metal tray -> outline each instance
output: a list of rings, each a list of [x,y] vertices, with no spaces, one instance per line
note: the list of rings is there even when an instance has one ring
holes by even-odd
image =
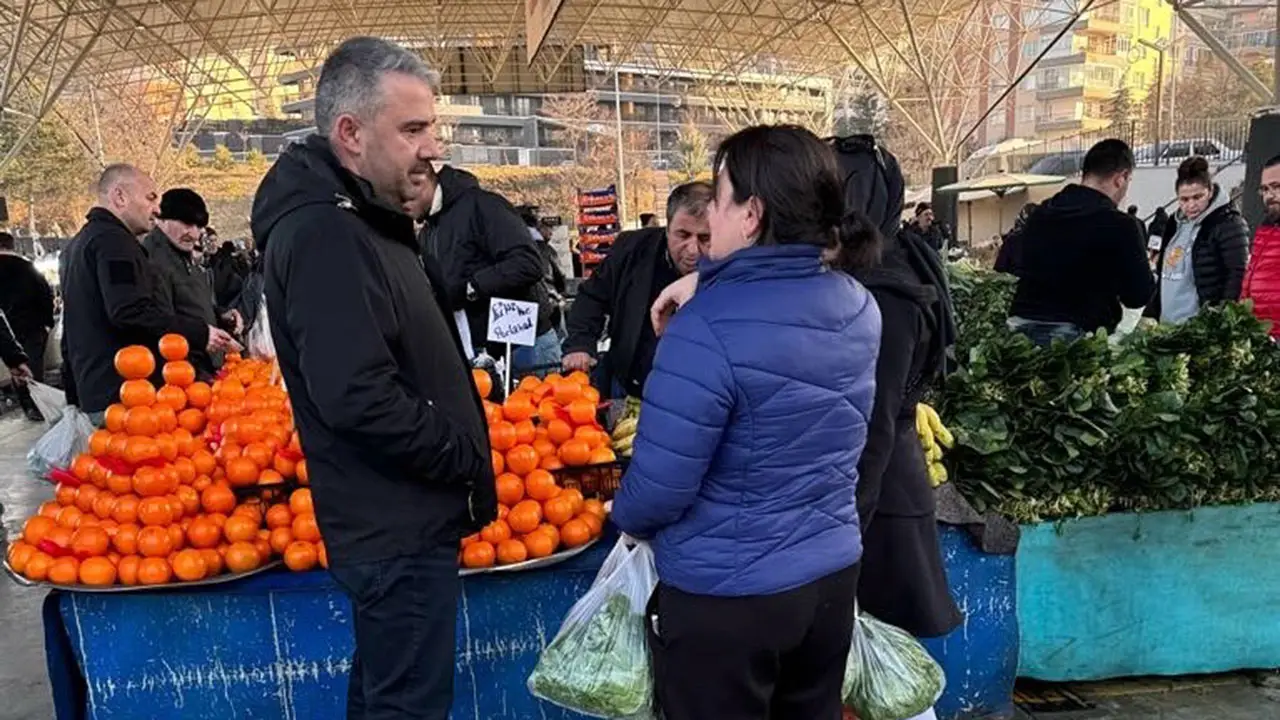
[[[38,587],[78,593],[122,593],[175,590],[207,586],[213,586],[232,582],[262,573],[282,565],[282,560],[274,560],[250,571],[233,574],[225,574],[197,581],[169,583],[161,585],[135,586],[116,585],[104,587],[80,585],[65,585],[32,581],[13,570],[6,559],[2,562],[5,573],[17,584],[26,587]]]
[[[558,552],[546,557],[533,559],[514,564],[484,568],[472,568],[460,569],[459,576],[464,577],[483,574],[515,572],[539,569],[553,566],[569,560],[587,550],[596,544],[601,539],[597,536],[584,545],[569,550]]]

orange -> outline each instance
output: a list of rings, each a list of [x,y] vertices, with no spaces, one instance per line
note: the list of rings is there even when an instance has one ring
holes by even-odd
[[[293,513],[288,505],[282,503],[271,506],[265,514],[265,521],[268,528],[273,529],[290,527],[293,519]]]
[[[129,436],[125,433],[121,432],[113,435],[110,441],[109,446],[108,454],[114,457],[122,459],[124,458]]]
[[[116,567],[118,579],[121,585],[130,586],[138,584],[138,571],[142,558],[136,555],[126,555],[121,558]]]
[[[597,406],[599,406],[601,399],[599,391],[592,387],[588,386],[583,388],[583,399],[588,401]]]
[[[120,397],[122,404],[128,408],[147,407],[155,403],[156,390],[150,382],[144,379],[130,379],[121,384]]]
[[[602,501],[595,498],[584,500],[582,507],[582,512],[590,513],[603,520],[606,516],[606,512]]]
[[[532,418],[537,412],[530,394],[523,392],[514,392],[506,401],[502,407],[504,419],[514,423]]]
[[[561,490],[559,496],[569,498],[573,504],[573,512],[575,516],[583,511],[584,499],[582,492],[576,488],[566,488]]]
[[[284,478],[291,478],[295,476],[297,463],[293,460],[289,459],[277,452],[274,456],[272,462],[272,468]]]
[[[144,466],[137,469],[133,476],[132,490],[140,497],[147,498],[163,495],[167,493],[167,479],[161,471],[153,467]]]
[[[165,433],[170,433],[178,428],[177,414],[174,409],[166,405],[158,405],[153,408],[155,413],[160,432]]]
[[[281,474],[270,468],[267,468],[262,471],[259,477],[258,484],[263,485],[283,484],[284,478]]]
[[[136,495],[130,494],[125,494],[117,497],[116,501],[113,507],[111,517],[118,523],[124,524],[136,522],[138,518],[137,513],[140,501]]]
[[[506,521],[512,531],[522,534],[530,532],[537,528],[542,520],[542,508],[539,502],[535,500],[524,500],[512,507],[507,516]]]
[[[55,559],[48,571],[48,581],[53,584],[64,585],[73,585],[78,583],[79,577],[79,562],[75,557],[66,556]]]
[[[177,419],[179,427],[191,433],[199,433],[204,430],[206,423],[206,418],[205,414],[202,410],[194,408],[187,408],[178,414]]]
[[[141,524],[145,526],[166,526],[174,521],[173,509],[167,497],[149,497],[142,499],[138,506],[137,515]]]
[[[549,455],[543,457],[540,463],[539,468],[549,472],[553,472],[564,468],[564,464],[557,455]]]
[[[498,450],[491,450],[491,459],[493,471],[495,477],[503,473],[505,466],[505,461],[503,456]]]
[[[524,536],[523,543],[530,558],[539,558],[546,557],[554,553],[556,548],[557,540],[547,533],[539,531],[535,531]]]
[[[493,566],[496,560],[496,551],[493,545],[482,540],[466,546],[462,552],[462,564],[468,568],[481,568]]]
[[[154,412],[148,407],[131,407],[126,413],[124,431],[133,436],[152,437],[159,432],[159,422]]]
[[[304,486],[309,484],[309,478],[307,461],[304,459],[297,462],[295,466],[295,474],[300,484],[304,485]]]
[[[256,537],[259,526],[251,517],[241,514],[234,514],[227,519],[222,529],[226,540],[231,543],[252,541]]]
[[[175,386],[166,384],[157,391],[156,403],[172,408],[175,412],[183,410],[187,404],[187,398],[185,390]]]
[[[7,555],[7,559],[11,568],[16,572],[20,574],[24,572],[27,563],[30,559],[37,551],[35,547],[21,541],[19,541],[10,546]]]
[[[229,460],[225,463],[225,469],[228,482],[233,486],[240,487],[256,484],[259,474],[259,468],[253,460],[245,457],[237,457]]]
[[[557,526],[562,526],[574,518],[573,507],[573,500],[567,497],[553,497],[545,502],[543,506],[543,514],[546,521]]]
[[[278,554],[283,554],[290,543],[294,542],[292,534],[291,528],[287,527],[278,527],[271,530],[268,537],[268,541],[272,551]]]
[[[569,404],[567,408],[570,418],[575,425],[587,425],[596,423],[596,404],[584,399],[579,399]]]
[[[312,497],[311,490],[306,488],[300,488],[292,493],[289,500],[289,508],[294,515],[298,515],[308,513],[314,513],[314,507]]]
[[[78,494],[78,487],[68,484],[60,483],[56,486],[55,493],[55,499],[58,504],[63,507],[73,505]]]
[[[92,433],[89,438],[88,447],[89,453],[96,458],[108,455],[113,432],[119,432],[101,429]],[[128,411],[121,405],[117,406],[111,406],[121,408],[121,413],[116,414],[122,431],[124,417],[122,413]]]
[[[593,465],[613,463],[617,459],[613,450],[608,447],[598,447],[591,451],[589,459],[589,464]]]
[[[150,461],[160,457],[159,445],[152,437],[144,436],[131,436],[126,439],[123,459],[130,464],[136,465]]]
[[[122,404],[116,403],[109,406],[105,412],[104,419],[104,425],[107,430],[113,433],[125,431],[125,419],[128,409]]]
[[[304,572],[314,569],[318,562],[318,554],[316,546],[312,542],[294,541],[287,546],[283,554],[284,563],[291,570],[298,572]]]
[[[514,425],[516,434],[516,442],[519,444],[524,444],[528,445],[534,442],[536,435],[536,430],[532,420],[522,420]]]
[[[491,426],[503,421],[502,409],[501,406],[487,401],[483,401],[482,406],[485,412],[486,424]]]
[[[497,477],[496,483],[497,499],[499,503],[509,506],[513,505],[523,499],[525,491],[524,483],[519,476],[509,473],[505,473]]]
[[[204,556],[200,550],[192,549],[185,549],[176,553],[171,561],[172,570],[178,580],[188,582],[200,580],[207,576],[208,568]]]
[[[206,450],[201,449],[190,455],[198,475],[211,475],[217,466],[216,458]]]
[[[65,528],[74,529],[78,527],[83,518],[83,514],[76,506],[68,506],[59,511],[56,521],[58,525]]]
[[[206,549],[215,547],[221,539],[222,532],[214,521],[207,517],[195,517],[186,529],[187,540],[192,547],[198,549]]]
[[[114,358],[114,366],[118,374],[126,380],[137,380],[149,377],[155,370],[155,358],[149,349],[140,345],[134,345],[119,349]]]
[[[246,419],[242,418],[235,428],[234,434],[237,441],[243,445],[247,445],[261,441],[265,436],[265,431],[261,423],[251,419]]]
[[[137,547],[139,554],[149,558],[166,557],[172,550],[172,541],[167,528],[162,526],[145,526],[138,532],[137,541]]]
[[[516,539],[508,539],[497,545],[496,556],[497,562],[504,565],[522,562],[528,559],[528,552],[524,543]]]
[[[540,422],[543,427],[560,416],[559,406],[551,399],[544,399],[539,402],[537,416]]]
[[[67,527],[59,526],[52,529],[44,539],[63,549],[69,549],[74,530]]]
[[[70,544],[70,549],[78,557],[92,557],[105,555],[110,547],[110,539],[106,531],[99,527],[82,527],[73,533]]]
[[[533,442],[532,446],[539,456],[540,460],[548,457],[552,457],[556,455],[558,448],[551,440],[544,438],[540,438]]]
[[[494,545],[497,546],[502,542],[511,538],[512,536],[511,530],[506,521],[500,519],[493,522],[484,527],[480,533],[481,539]]]
[[[590,378],[588,374],[580,370],[576,370],[569,374],[566,379],[571,382],[578,384],[584,387],[588,387],[590,383]]]
[[[318,563],[322,568],[328,569],[329,563],[327,553],[327,549],[324,543],[322,541],[315,544],[317,549]]]
[[[585,440],[590,446],[594,447],[599,444],[599,435],[605,434],[592,425],[586,425],[575,428],[574,437]]]
[[[539,469],[534,469],[527,474],[525,481],[526,494],[532,499],[539,501],[546,501],[558,495],[560,490],[551,474],[547,471]]]
[[[516,392],[532,393],[536,391],[544,382],[534,375],[530,375],[522,378],[517,385]]]
[[[177,386],[181,388],[186,388],[196,381],[196,373],[194,368],[191,363],[184,360],[179,361],[170,361],[165,364],[162,371],[162,375],[166,383]]]
[[[506,465],[513,474],[524,476],[537,468],[541,458],[531,445],[517,445],[509,450],[506,455]]]
[[[554,397],[556,402],[563,406],[567,406],[576,401],[582,399],[583,391],[583,387],[575,382],[564,380],[555,384],[554,391]]]
[[[274,459],[274,453],[266,444],[259,442],[254,442],[244,446],[242,457],[246,457],[253,461],[258,468],[267,468],[271,467]]]
[[[117,568],[106,557],[92,557],[81,562],[78,573],[78,579],[81,584],[98,587],[110,586],[116,582],[117,574]]]
[[[319,541],[321,536],[314,513],[304,513],[296,515],[291,525],[291,528],[295,539],[313,542]]]
[[[249,542],[235,542],[228,547],[224,558],[224,562],[228,571],[234,573],[248,572],[260,566],[262,562],[261,556],[254,544]]]
[[[603,528],[603,521],[595,515],[587,512],[578,514],[577,518],[588,525],[591,531],[592,537],[596,537],[602,534]]]
[[[186,402],[192,408],[203,409],[209,406],[212,401],[212,391],[209,385],[203,382],[195,382],[185,388]]]
[[[547,426],[548,430],[548,439],[557,445],[561,445],[573,437],[573,429],[565,420],[555,419],[550,422]]]
[[[194,481],[198,474],[193,461],[186,457],[176,457],[173,462],[173,467],[179,478],[179,482],[183,485],[189,485]]]
[[[81,485],[77,489],[74,505],[83,512],[87,513],[92,511],[93,501],[100,492],[98,488],[92,485]]]
[[[137,571],[137,580],[140,585],[158,585],[168,583],[172,578],[172,568],[164,558],[154,557],[147,557],[140,561]]]
[[[158,348],[162,357],[168,361],[174,361],[183,360],[187,358],[189,351],[189,344],[185,337],[179,334],[174,333],[170,333],[162,336],[159,341]]]
[[[223,559],[221,554],[214,548],[207,548],[198,550],[205,561],[206,567],[206,577],[213,577],[222,573],[223,569]]]
[[[489,427],[489,436],[492,449],[500,451],[505,451],[510,449],[516,445],[517,441],[517,432],[514,425],[509,422],[501,422]]]
[[[492,378],[487,371],[480,369],[473,369],[472,372],[473,381],[476,387],[478,393],[482,399],[486,399],[492,394]]]
[[[581,466],[588,464],[591,456],[591,449],[587,442],[581,439],[576,438],[568,441],[561,445],[558,454],[559,458],[565,465],[570,467]]]
[[[565,546],[571,548],[578,547],[585,544],[591,540],[593,536],[590,526],[581,519],[574,519],[564,524],[560,529],[561,535],[561,539]]]
[[[209,513],[228,513],[235,509],[236,505],[235,495],[229,486],[220,484],[213,484],[201,492],[201,504],[204,510]]]
[[[177,442],[169,432],[162,432],[154,437],[159,456],[165,460],[171,462],[177,459],[178,455],[178,446]],[[156,413],[158,418],[162,416],[161,412]],[[168,411],[167,407],[164,411]]]
[[[47,501],[41,505],[37,514],[35,515],[43,516],[55,521],[58,512],[60,511],[62,506],[55,501]]]
[[[25,570],[25,576],[32,581],[46,581],[48,573],[54,561],[52,557],[45,553],[37,551],[28,559]]]
[[[193,516],[201,510],[200,493],[190,486],[185,485],[181,485],[174,490],[174,496],[182,506],[182,516]]]

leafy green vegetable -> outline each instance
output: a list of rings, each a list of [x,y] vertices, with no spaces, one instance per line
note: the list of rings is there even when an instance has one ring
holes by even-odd
[[[857,618],[846,666],[842,692],[845,705],[853,708],[859,720],[901,720],[919,715],[933,706],[941,695],[945,686],[945,673],[917,640],[904,631],[864,613]]]
[[[529,690],[538,697],[581,712],[607,718],[627,718],[648,713],[652,696],[652,680],[648,659],[643,615],[635,613],[627,596],[620,593],[609,596],[600,609],[583,622],[565,626],[544,651],[528,681]]]

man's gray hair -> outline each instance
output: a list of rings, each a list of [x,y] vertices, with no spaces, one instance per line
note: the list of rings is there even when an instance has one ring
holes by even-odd
[[[338,118],[345,113],[367,118],[378,111],[381,101],[380,78],[389,73],[399,73],[422,79],[434,89],[439,87],[439,75],[418,56],[397,44],[376,37],[354,37],[345,41],[329,55],[322,68],[315,95],[315,119],[318,133],[326,137],[331,133]]]
[[[127,163],[114,163],[106,166],[101,173],[95,186],[96,193],[100,198],[104,198],[120,183],[134,180],[141,172],[137,167]]]
[[[708,205],[714,196],[714,192],[710,184],[702,181],[693,181],[681,185],[672,190],[667,200],[666,211],[667,221],[669,225],[678,211],[683,210],[696,217],[701,217],[705,215]]]

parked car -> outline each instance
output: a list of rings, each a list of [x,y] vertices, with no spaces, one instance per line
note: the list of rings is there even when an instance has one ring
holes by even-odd
[[[1135,149],[1135,162],[1140,166],[1155,166],[1157,156],[1161,166],[1176,166],[1193,155],[1205,157],[1213,167],[1239,160],[1243,151],[1230,147],[1218,140],[1211,138],[1192,138],[1160,142],[1159,155],[1155,143],[1142,145]]]

